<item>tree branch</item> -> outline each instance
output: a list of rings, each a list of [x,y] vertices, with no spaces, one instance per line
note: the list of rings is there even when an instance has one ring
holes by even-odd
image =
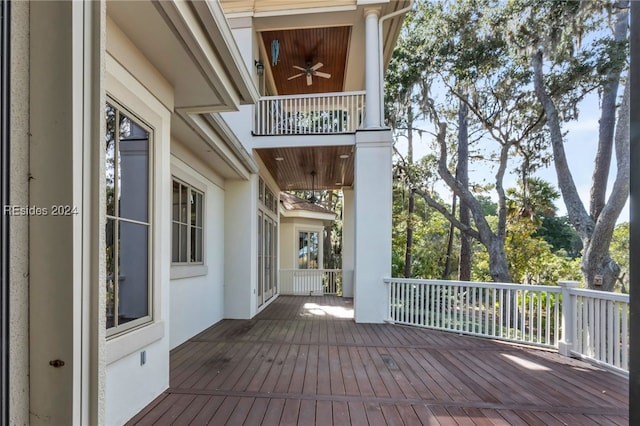
[[[531,60],[534,72],[534,85],[536,96],[544,109],[550,131],[550,137],[553,150],[555,167],[559,185],[567,210],[570,219],[583,241],[590,239],[595,224],[588,214],[579,196],[576,186],[569,168],[564,148],[563,139],[559,118],[554,102],[549,96],[544,85],[543,62],[543,55],[540,49],[532,56]]]
[[[429,206],[433,208],[443,215],[449,222],[462,232],[475,239],[481,241],[480,233],[472,227],[462,224],[449,210],[430,196],[427,192],[420,189],[414,189],[414,193],[415,193],[421,196]]]

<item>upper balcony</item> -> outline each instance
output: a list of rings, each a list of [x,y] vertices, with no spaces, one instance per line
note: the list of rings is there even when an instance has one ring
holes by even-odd
[[[254,108],[254,115],[237,124],[245,135],[250,127],[253,137],[246,146],[259,156],[282,190],[336,189],[353,185],[353,156],[357,131],[365,128],[380,129],[383,69],[390,59],[406,13],[411,2],[407,0],[353,0],[296,2],[292,0],[222,0],[221,4],[245,56],[245,63],[252,68],[257,87],[262,96]]]
[[[256,119],[254,129],[255,136],[311,135],[327,135],[350,134],[363,127],[365,92],[361,91],[348,92],[326,93],[304,95],[270,96],[261,98],[256,107]]]

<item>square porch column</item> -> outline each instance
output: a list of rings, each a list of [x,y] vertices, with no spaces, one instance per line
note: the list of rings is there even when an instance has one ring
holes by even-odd
[[[392,135],[389,129],[359,131],[356,135],[354,199],[355,270],[354,275],[354,312],[356,322],[371,323],[380,323],[385,320],[387,313],[387,289],[383,279],[391,276],[392,196]]]

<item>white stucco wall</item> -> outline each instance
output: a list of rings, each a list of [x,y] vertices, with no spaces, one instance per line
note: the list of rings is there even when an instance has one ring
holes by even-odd
[[[281,217],[280,226],[280,268],[283,269],[292,269],[296,268],[295,253],[297,242],[294,236],[295,231],[293,222],[289,221],[284,221]]]
[[[10,265],[9,269],[10,339],[9,416],[10,425],[29,425],[29,337],[28,328],[29,324],[28,233],[28,216],[15,216],[10,219]],[[29,47],[29,4],[25,2],[14,2],[11,6],[11,53],[10,64],[11,68],[10,85],[11,108],[10,128],[10,202],[14,205],[26,206],[29,202],[28,176],[29,172]]]
[[[170,317],[169,295],[170,291],[170,245],[167,241],[171,231],[171,215],[170,125],[171,111],[157,99],[172,100],[170,87],[131,44],[113,44],[114,40],[108,37],[108,47],[106,85],[106,92],[154,130],[151,155],[152,167],[152,202],[150,206],[152,229],[152,248],[151,252],[153,293],[152,298],[153,321],[137,329],[107,339],[106,418],[106,425],[122,425],[169,386],[169,351],[170,347],[168,326]],[[136,74],[132,74],[127,68],[127,62],[122,60],[124,51],[137,59]],[[150,93],[145,87],[165,88],[162,94]],[[141,355],[144,351],[145,362],[142,366]],[[147,72],[141,73],[142,68]]]
[[[224,301],[224,317],[232,319],[250,319],[257,311],[257,236],[257,198],[258,176],[254,175],[249,181],[232,180],[226,182],[224,210],[225,220],[225,238],[224,243],[225,249],[224,264],[225,278]]]
[[[281,269],[298,269],[298,256],[299,232],[317,232],[319,237],[318,241],[319,259],[319,269],[324,269],[323,251],[324,243],[324,225],[322,220],[306,218],[284,218],[280,217],[280,265]]]
[[[170,308],[171,312],[170,337],[170,347],[174,348],[196,334],[223,319],[224,309],[224,192],[222,185],[222,179],[218,177],[215,182],[202,174],[192,166],[193,162],[188,163],[179,158],[179,154],[173,154],[171,167],[172,175],[204,193],[204,265],[190,266],[172,266],[170,289]]]
[[[251,23],[251,19],[241,19],[231,22],[233,37],[242,55],[247,69],[251,71],[254,78],[258,81],[254,61],[258,59],[258,53],[255,41],[255,36]],[[238,111],[230,112],[224,112],[220,114],[234,132],[247,151],[251,152],[253,138],[252,134],[254,119],[254,105],[242,105]]]
[[[343,189],[343,207],[342,242],[342,258],[343,280],[343,297],[354,297],[354,292],[353,281],[355,265],[355,229],[354,220],[355,216],[354,201],[354,193],[353,189]]]

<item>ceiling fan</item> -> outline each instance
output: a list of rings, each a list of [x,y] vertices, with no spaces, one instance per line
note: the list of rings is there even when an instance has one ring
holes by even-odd
[[[306,82],[308,87],[313,84],[312,76],[314,76],[329,79],[327,78],[331,78],[331,74],[326,73],[318,71],[317,70],[323,66],[323,63],[319,62],[312,66],[309,60],[304,68],[299,66],[294,65],[293,68],[303,71],[288,78],[288,80],[292,80],[299,77],[306,75]]]

